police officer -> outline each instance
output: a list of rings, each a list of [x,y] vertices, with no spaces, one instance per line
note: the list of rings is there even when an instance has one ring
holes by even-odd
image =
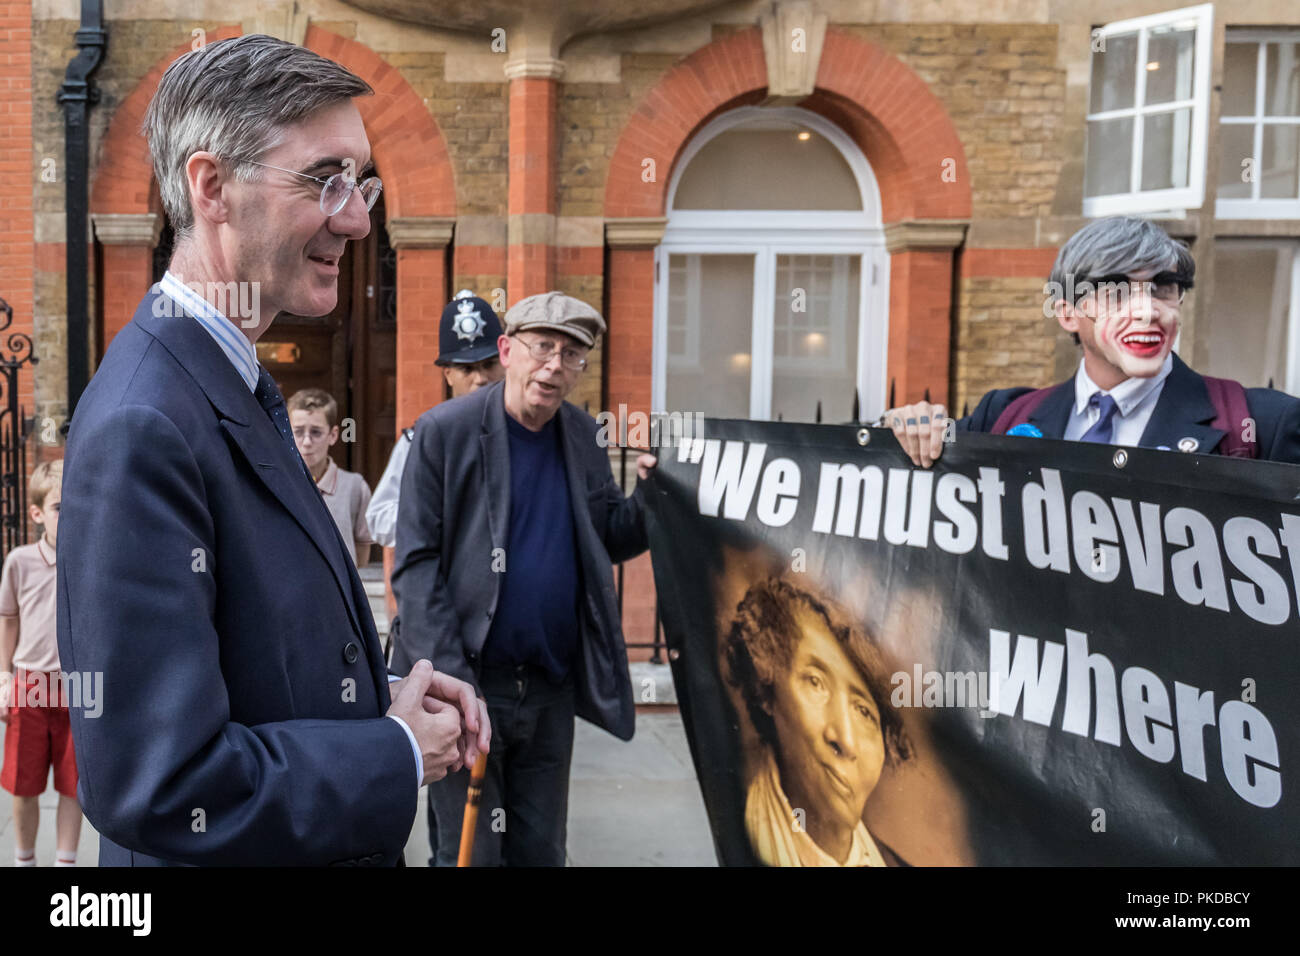
[[[497,342],[502,333],[500,320],[489,304],[468,290],[461,290],[444,309],[440,322],[440,353],[437,360],[454,399],[503,378],[505,373],[498,356]],[[414,432],[412,428],[404,428],[392,451],[389,461],[366,511],[366,519],[374,540],[387,549],[394,546],[401,479]]]
[[[499,359],[497,343],[503,331],[500,319],[488,303],[468,290],[461,290],[444,308],[440,321],[440,349],[436,364],[440,366],[453,399],[463,396],[503,378],[506,372]],[[403,430],[392,450],[389,461],[366,511],[366,518],[373,539],[385,548],[385,570],[389,572],[390,550],[395,543],[401,480],[415,431],[409,427]],[[429,806],[430,862],[432,866],[437,852],[437,829],[432,801]],[[390,600],[389,612],[391,617],[387,650],[390,654],[400,624]]]

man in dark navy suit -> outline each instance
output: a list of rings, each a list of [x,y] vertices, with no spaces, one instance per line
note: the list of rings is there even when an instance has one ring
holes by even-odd
[[[1236,382],[1198,376],[1173,353],[1184,296],[1193,283],[1195,264],[1188,250],[1147,219],[1114,217],[1091,222],[1068,240],[1058,254],[1047,288],[1056,319],[1082,348],[1083,356],[1075,376],[1051,389],[1008,388],[988,392],[970,415],[956,422],[956,430],[1005,433],[1300,463],[1300,400],[1270,388],[1243,388]],[[914,463],[927,467],[941,455],[947,422],[943,407],[922,402],[885,412],[884,420]]]
[[[58,640],[66,670],[103,674],[102,714],[71,710],[84,813],[101,834],[101,865],[393,865],[399,861],[414,819],[419,787],[475,760],[489,745],[486,710],[470,686],[419,661],[392,690],[362,585],[323,501],[294,446],[280,390],[257,359],[254,343],[279,312],[323,316],[336,305],[338,261],[348,240],[365,237],[381,183],[365,175],[371,149],[353,98],[371,92],[362,80],[312,52],[270,37],[249,35],[190,51],[166,70],[145,121],[162,199],[178,236],[169,269],[112,344],[74,413],[66,454],[58,584]]]

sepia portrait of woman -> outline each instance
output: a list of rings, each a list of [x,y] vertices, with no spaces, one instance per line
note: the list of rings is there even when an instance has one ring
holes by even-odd
[[[720,648],[727,682],[737,689],[764,750],[748,787],[744,822],[753,851],[766,864],[776,866],[880,866],[902,862],[872,836],[861,818],[885,766],[910,758],[911,748],[897,711],[889,705],[889,678],[881,654],[868,637],[807,590],[771,576],[751,585],[738,605]]]

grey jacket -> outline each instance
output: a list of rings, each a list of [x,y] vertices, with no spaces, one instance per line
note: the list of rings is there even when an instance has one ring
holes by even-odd
[[[390,668],[402,676],[421,658],[429,658],[436,669],[477,684],[479,660],[497,605],[502,576],[492,568],[505,555],[509,534],[511,480],[503,381],[428,410],[417,421],[413,445],[402,477],[392,584],[401,622]],[[629,559],[648,549],[641,489],[625,498],[613,477],[606,451],[597,444],[598,423],[567,401],[557,414],[575,523],[576,540],[585,589],[578,656],[575,662],[576,714],[626,741],[634,732],[634,706],[611,563]]]

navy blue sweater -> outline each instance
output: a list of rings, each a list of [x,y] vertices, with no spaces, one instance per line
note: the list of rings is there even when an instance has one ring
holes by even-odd
[[[558,683],[567,675],[577,649],[579,637],[578,602],[581,586],[572,507],[556,416],[538,432],[530,431],[507,414],[511,480],[509,530],[504,576],[496,613],[481,655],[485,666],[537,665]]]

